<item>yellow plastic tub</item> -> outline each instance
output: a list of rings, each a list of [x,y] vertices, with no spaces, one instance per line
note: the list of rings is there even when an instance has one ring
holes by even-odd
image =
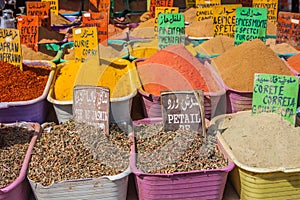
[[[243,164],[236,158],[231,149],[221,134],[217,133],[219,142],[221,143],[224,148],[226,152],[236,165],[234,169],[229,173],[229,179],[232,183],[235,189],[239,195],[241,199],[246,200],[261,200],[259,199],[267,200],[265,199],[273,200],[300,199],[300,160],[298,168],[274,168],[270,169],[266,168],[251,167]],[[215,127],[218,129],[223,128],[220,125],[222,121],[230,118],[240,113],[233,114],[220,115],[212,119],[210,125]],[[241,111],[244,112],[252,112],[250,111]]]

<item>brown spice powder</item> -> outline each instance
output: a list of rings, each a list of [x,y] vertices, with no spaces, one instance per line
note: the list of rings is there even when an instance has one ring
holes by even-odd
[[[212,19],[208,19],[200,21],[196,21],[196,19],[190,23],[185,29],[185,33],[189,36],[196,37],[213,37],[213,21]]]
[[[230,37],[220,35],[210,39],[195,47],[195,49],[198,53],[207,55],[220,54],[221,54],[230,49],[234,47],[234,39]]]
[[[254,74],[257,73],[275,74],[284,75],[293,75],[289,69],[279,57],[259,39],[256,39],[251,41],[245,42],[239,45],[232,48],[216,58],[212,59],[212,63],[213,65],[219,73],[225,84],[230,88],[241,91],[252,91],[253,87],[254,78]]]
[[[190,8],[186,10],[182,13],[184,16],[185,22],[190,22],[195,21],[196,17],[196,8],[192,8],[194,7]]]
[[[54,14],[56,13],[51,12],[51,25],[68,25],[73,23],[61,15],[60,14],[58,15]]]
[[[276,25],[275,24],[268,21],[267,23],[267,27],[266,34],[269,35],[276,35],[277,29]]]
[[[23,44],[21,45],[22,51],[22,59],[25,60],[48,60],[48,61],[52,60],[55,56],[50,56],[52,55],[45,54],[39,51],[37,52]]]

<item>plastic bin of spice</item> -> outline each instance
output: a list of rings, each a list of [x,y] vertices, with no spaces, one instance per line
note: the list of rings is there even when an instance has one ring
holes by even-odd
[[[49,61],[39,60],[23,60],[23,64],[27,65],[40,66],[45,66],[51,70],[49,74],[48,79],[43,92],[42,95],[37,98],[25,101],[5,102],[0,102],[0,122],[5,123],[12,123],[17,121],[21,121],[34,122],[43,123],[46,118],[48,111],[49,106],[47,100],[46,100],[50,87],[54,74],[55,64]]]
[[[207,170],[197,170],[186,172],[177,172],[166,174],[160,174],[146,173],[138,169],[136,165],[136,160],[139,153],[137,150],[135,145],[132,145],[131,152],[131,157],[130,164],[133,172],[139,199],[145,199],[149,200],[160,199],[217,199],[221,200],[222,199],[225,186],[227,179],[228,174],[234,167],[234,163],[229,160],[228,165],[222,168]],[[161,122],[162,118],[145,118],[145,119],[134,121],[134,126],[145,124],[151,124]],[[226,159],[227,158],[221,144],[218,144],[218,146],[222,152]]]
[[[226,130],[230,134],[231,134],[229,125],[226,125],[226,122],[238,117],[238,116],[243,114],[247,114],[251,117],[256,117],[251,115],[251,111],[242,111],[237,113],[220,115],[216,117],[211,120],[210,126],[214,126],[218,132],[218,140],[222,145],[225,151],[235,164],[235,168],[229,173],[229,178],[238,194],[239,194],[240,198],[245,200],[252,199],[299,199],[300,197],[300,167],[293,167],[256,167],[250,166],[244,163],[239,160],[234,152],[234,148],[236,152],[238,147],[229,146],[228,142],[220,132],[222,130]],[[248,152],[254,154],[260,153],[249,149]],[[244,131],[250,131],[248,127]],[[245,138],[248,136],[245,134]],[[264,162],[269,162],[265,160]]]
[[[38,183],[36,183],[29,179],[30,184],[33,191],[37,200],[42,199],[72,200],[83,199],[87,198],[88,199],[121,199],[125,200],[127,195],[128,175],[131,173],[130,168],[122,173],[112,176],[104,176],[99,178],[95,178],[64,181],[60,182],[54,183],[50,186],[46,187]]]
[[[216,69],[217,73],[220,75],[221,79],[220,79],[222,87],[226,89],[226,103],[227,113],[234,113],[240,111],[251,110],[252,106],[252,94],[254,79],[254,74],[258,72],[268,74],[291,75],[295,75],[295,72],[288,66],[284,60],[278,57],[274,51],[269,48],[259,39],[254,39],[254,40],[245,42],[226,51],[218,57],[212,59],[212,64],[206,63],[206,65]],[[266,57],[270,58],[267,60],[264,58]]]
[[[111,127],[115,132],[110,134],[115,134],[119,136],[104,136],[104,132],[94,127],[87,125],[77,124],[73,121],[69,121],[63,124],[55,125],[48,123],[42,124],[43,130],[40,140],[36,144],[34,150],[42,154],[32,156],[31,163],[29,164],[28,179],[35,197],[37,200],[42,199],[57,199],[61,200],[66,199],[70,200],[85,199],[119,199],[125,200],[127,195],[128,177],[131,172],[129,165],[129,155],[130,141],[123,141],[123,143],[115,144],[118,139],[123,140],[129,135],[117,134],[116,131],[120,131]],[[47,163],[40,163],[42,159],[51,160],[51,157],[56,157],[62,154],[66,162],[51,163],[53,164],[50,168],[46,166],[39,168],[39,165],[47,165]],[[111,148],[115,148],[115,153],[110,152]],[[77,159],[73,159],[72,154],[76,154]],[[61,170],[54,170],[55,166],[61,168]],[[96,138],[90,138],[91,135],[98,137]],[[117,145],[122,145],[127,146],[123,148]],[[67,140],[62,144],[60,140]],[[47,145],[42,141],[48,141]],[[81,172],[82,165],[85,168]],[[44,179],[39,177],[44,175]],[[111,155],[103,155],[106,153]],[[101,137],[99,134],[103,134]]]
[[[147,118],[157,117],[161,117],[161,113],[160,98],[159,94],[155,94],[150,92],[145,89],[145,84],[150,83],[160,84],[164,85],[166,83],[168,77],[174,75],[178,77],[176,81],[179,82],[179,79],[190,82],[200,85],[203,81],[207,86],[209,91],[204,91],[204,99],[205,117],[208,119],[216,115],[225,113],[221,105],[225,97],[225,91],[220,83],[221,81],[219,75],[211,68],[205,65],[203,65],[194,57],[190,54],[184,57],[181,57],[182,55],[187,53],[187,51],[180,48],[181,52],[178,50],[177,56],[170,51],[168,55],[172,55],[176,57],[176,61],[174,60],[177,64],[169,65],[171,64],[166,65],[162,64],[162,61],[158,61],[156,56],[157,63],[153,63],[151,67],[147,68],[143,67],[142,68],[144,60],[140,59],[133,61],[133,64],[136,65],[143,87],[139,88],[138,92],[141,94],[143,102],[144,112],[144,116]],[[159,69],[160,73],[165,75],[164,80],[158,79],[152,75],[154,69]],[[175,82],[174,85],[168,85],[172,91],[173,87],[178,87],[174,90],[183,90],[185,86],[179,85],[175,86]],[[181,74],[175,69],[176,65],[178,68],[183,65],[180,70],[186,68],[184,72],[182,72],[187,74]],[[188,78],[193,71],[193,81]],[[188,89],[189,90],[198,88],[192,88],[192,84],[190,83]],[[166,47],[163,51],[167,51],[166,49],[175,48],[173,47]],[[173,66],[175,70],[171,70],[169,66]],[[171,81],[175,77],[169,78]],[[156,53],[159,55],[160,51]],[[162,59],[166,59],[163,56]],[[167,62],[173,62],[172,60]],[[178,64],[183,63],[185,64]]]
[[[137,89],[140,85],[138,75],[135,68],[128,60],[122,59],[113,59],[111,60],[102,60],[104,66],[92,66],[96,70],[85,71],[87,68],[82,68],[72,60],[59,64],[47,98],[53,105],[59,122],[64,122],[71,118],[72,118],[72,106],[73,102],[72,99],[73,85],[96,85],[110,87],[110,120],[115,122],[124,121],[130,121],[130,116],[133,97],[137,94]],[[61,98],[57,98],[59,94],[55,94],[55,85],[58,79],[58,75],[62,74],[61,71],[68,68],[72,69],[62,73],[66,75],[71,88],[64,88],[56,89],[59,91]],[[60,83],[63,83],[61,78]],[[68,97],[68,100],[63,98]]]
[[[30,186],[27,179],[26,178],[27,169],[30,161],[32,150],[37,139],[39,131],[40,131],[40,125],[36,123],[32,123],[22,122],[23,123],[18,123],[6,124],[3,126],[13,127],[17,127],[24,128],[28,129],[28,133],[30,131],[35,131],[31,139],[24,158],[19,175],[14,181],[5,187],[4,188],[0,188],[0,198],[1,200],[10,199],[27,200],[29,196],[30,190]]]

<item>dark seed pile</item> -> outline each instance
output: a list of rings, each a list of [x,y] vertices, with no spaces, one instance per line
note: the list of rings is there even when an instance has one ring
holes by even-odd
[[[147,173],[158,174],[156,173],[167,174],[177,172],[185,172],[197,170],[206,170],[217,169],[225,167],[228,165],[228,161],[224,157],[222,153],[219,149],[216,142],[216,136],[207,134],[206,140],[201,133],[193,131],[182,130],[163,132],[163,123],[156,123],[154,124],[147,124],[136,126],[135,130],[137,153],[137,160],[136,164],[138,169]]]
[[[28,129],[15,126],[6,126],[0,123],[0,188],[3,188],[7,186],[18,178],[29,144],[32,137],[33,132],[28,130]]]
[[[131,144],[128,136],[115,124],[110,124],[110,130],[109,134],[105,134],[102,130],[98,129],[93,126],[89,126],[81,123],[76,123],[71,120],[59,125],[53,124],[43,129],[43,133],[36,143],[32,157],[29,170],[29,178],[35,182],[47,186],[59,181],[92,178],[96,178],[108,175],[115,175],[120,173],[127,169],[129,165],[130,145]]]

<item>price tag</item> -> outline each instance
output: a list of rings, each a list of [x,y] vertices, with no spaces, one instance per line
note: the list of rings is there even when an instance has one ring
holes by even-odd
[[[174,0],[150,0],[150,13],[151,17],[155,18],[153,17],[155,17],[155,8],[158,7],[173,7]]]
[[[177,7],[156,7],[155,10],[155,17],[154,32],[155,38],[159,37],[158,36],[158,16],[161,14],[168,14],[179,13],[179,8]]]
[[[276,39],[276,43],[287,43],[289,44],[298,50],[300,50],[300,26],[299,22],[300,18],[300,13],[280,12],[279,11],[278,17],[277,30]]]
[[[278,0],[253,0],[252,5],[253,8],[267,8],[268,12],[267,17],[268,15],[268,21],[276,25],[277,21],[278,4]]]
[[[41,0],[41,2],[49,2],[50,4],[50,11],[56,14],[57,16],[59,13],[59,5],[58,0]]]
[[[101,128],[103,130],[107,133],[109,133],[109,116],[110,94],[109,88],[96,86],[88,86],[78,85],[74,87],[73,93],[73,117],[75,121],[80,122],[86,123],[86,124]]]
[[[236,18],[236,9],[239,7],[241,7],[241,4],[236,4],[232,5],[222,5],[214,6],[213,13],[213,21],[214,33],[214,37],[219,35],[223,35],[234,38],[234,34]]]
[[[252,113],[256,114],[264,112],[270,112],[278,114],[287,120],[294,125],[295,125],[297,105],[299,82],[298,78],[293,76],[289,76],[270,74],[254,74],[254,83],[252,105]]]
[[[18,29],[6,28],[0,28],[0,60],[4,61],[5,62],[10,63],[18,67],[22,70],[22,63],[21,48],[20,37],[20,33]]]
[[[158,24],[158,41],[159,49],[162,49],[170,45],[175,44],[184,44],[185,40],[185,29],[184,18],[183,14],[179,13],[175,14],[161,14],[159,15]]]
[[[30,16],[22,15],[17,17],[17,28],[20,32],[20,43],[23,44],[24,44],[29,47],[36,51],[38,51],[38,44],[37,46],[38,40],[38,29],[39,21],[38,16]]]
[[[238,7],[236,11],[236,27],[234,41],[234,45],[238,45],[246,41],[252,40],[256,38],[258,38],[264,42],[266,41],[267,16],[267,9],[263,8],[258,8]]]
[[[204,107],[204,99],[202,90],[197,90],[195,91],[161,91],[162,114],[163,118],[164,126],[165,131],[172,131],[177,130],[181,128],[187,130],[192,130],[202,132],[205,136],[205,130]]]
[[[104,11],[100,12],[96,12],[84,13],[86,14],[82,16],[82,27],[97,27],[98,43],[100,43],[104,45],[107,45],[108,35],[108,15],[107,11]]]
[[[200,4],[202,5],[198,5],[200,6],[196,8],[196,17],[197,21],[203,21],[201,20],[209,19],[213,18],[213,10],[215,5],[221,5],[219,4]]]
[[[98,44],[97,27],[86,27],[84,28],[73,28],[74,51],[75,58],[75,62],[79,62],[84,63],[88,60],[96,60],[99,66],[99,55]]]
[[[26,6],[27,16],[38,16],[40,21],[40,25],[50,30],[51,28],[51,20],[50,7],[50,3],[48,2],[26,2]]]

